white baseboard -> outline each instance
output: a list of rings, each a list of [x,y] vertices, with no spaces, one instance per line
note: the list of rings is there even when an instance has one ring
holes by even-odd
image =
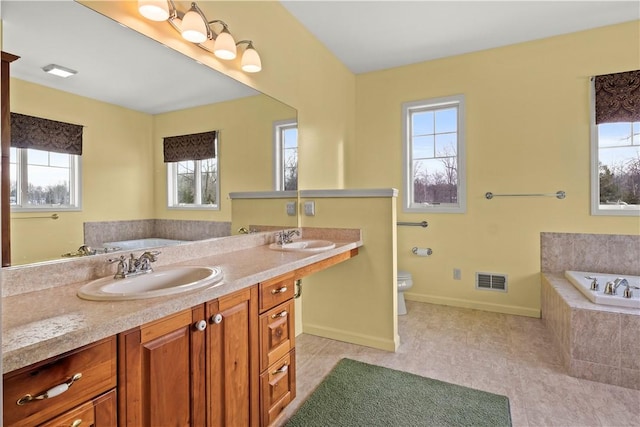
[[[535,309],[527,307],[487,303],[455,298],[442,297],[405,292],[404,294],[406,300],[450,306],[475,309],[494,312],[531,317],[540,319],[541,313],[540,309]]]
[[[394,340],[383,339],[375,336],[367,335],[316,325],[307,324],[303,322],[303,333],[314,335],[336,340],[370,347],[388,351],[395,352],[399,345],[399,336],[396,336]]]

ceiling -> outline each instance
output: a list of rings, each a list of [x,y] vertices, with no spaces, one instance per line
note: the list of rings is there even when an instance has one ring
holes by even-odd
[[[207,67],[182,54],[119,24],[72,0],[44,1],[10,1],[2,0],[1,7],[3,26],[3,50],[21,57],[11,65],[11,75],[20,79],[151,114],[155,114],[225,101],[258,94],[255,90]],[[75,76],[65,79],[42,72],[42,67],[52,63],[79,71]]]
[[[254,90],[120,25],[71,0],[45,1],[1,1],[1,9],[3,24],[3,50],[22,57],[11,65],[12,75],[18,78],[151,114],[156,114],[258,94]],[[622,22],[640,19],[640,1],[311,1],[281,1],[285,8],[356,74],[388,68]],[[51,62],[79,71],[73,78],[63,79],[45,73],[40,69]]]
[[[283,6],[353,72],[357,74],[533,40],[623,22],[640,19],[640,1],[420,1],[344,1],[282,0]]]

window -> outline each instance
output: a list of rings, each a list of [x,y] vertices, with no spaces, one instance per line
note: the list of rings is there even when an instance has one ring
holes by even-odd
[[[80,206],[80,155],[75,155],[35,149],[10,147],[10,204],[13,211],[46,210],[78,210]]]
[[[167,165],[168,187],[168,207],[184,209],[219,209],[219,180],[218,159],[216,155],[218,151],[218,146],[217,130],[198,134],[184,135],[164,138],[164,155]]]
[[[449,97],[412,102],[403,104],[403,142],[404,154],[403,158],[404,186],[404,212],[423,212],[464,213],[466,208],[465,179],[464,120],[464,96],[458,95]]]
[[[640,118],[624,109],[624,101],[611,103],[606,97],[613,93],[618,101],[620,96],[636,97],[635,105],[640,103],[640,90],[638,86],[640,71],[597,76],[594,80],[592,118],[591,147],[592,215],[619,215],[638,216],[640,212]],[[619,91],[619,82],[626,81],[623,92]],[[635,82],[635,95],[633,91],[634,85],[628,84],[628,78]]]
[[[275,173],[274,180],[274,189],[277,191],[297,190],[298,172],[298,164],[297,160],[298,146],[298,135],[297,122],[293,119],[274,123],[274,169]]]

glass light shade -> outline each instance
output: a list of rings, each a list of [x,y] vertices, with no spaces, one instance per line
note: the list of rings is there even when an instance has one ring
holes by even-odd
[[[200,48],[201,47],[208,51],[212,53],[214,52],[215,42],[215,40],[211,39],[207,39],[206,41],[200,44]]]
[[[233,60],[236,56],[236,47],[235,42],[231,34],[224,29],[217,37],[215,41],[214,49],[214,53],[216,57],[227,60]]]
[[[170,16],[168,3],[167,0],[138,0],[138,9],[140,14],[146,18],[153,21],[166,21]]]
[[[261,60],[259,55],[257,51],[252,47],[247,47],[243,54],[241,62],[241,67],[243,71],[250,73],[255,73],[261,71]]]
[[[207,25],[198,12],[192,7],[183,17],[181,25],[183,38],[193,43],[201,43],[207,40]]]

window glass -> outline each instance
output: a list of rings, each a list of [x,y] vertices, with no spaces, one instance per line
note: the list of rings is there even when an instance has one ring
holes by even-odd
[[[603,123],[595,126],[594,139],[592,172],[594,176],[592,210],[594,214],[619,215],[638,215],[640,211],[640,122],[623,122],[619,123]]]
[[[464,134],[462,125],[464,117],[464,99],[462,95],[407,103],[403,105],[404,143],[404,196],[404,212],[430,212],[459,213],[465,211],[464,152]]]
[[[274,188],[278,191],[282,191],[297,190],[298,176],[298,135],[297,122],[294,120],[287,120],[274,123]]]
[[[10,151],[10,204],[15,211],[24,211],[32,209],[53,209],[57,210],[70,209],[78,209],[80,205],[79,190],[80,186],[79,169],[80,156],[33,149],[25,149],[12,147]]]

